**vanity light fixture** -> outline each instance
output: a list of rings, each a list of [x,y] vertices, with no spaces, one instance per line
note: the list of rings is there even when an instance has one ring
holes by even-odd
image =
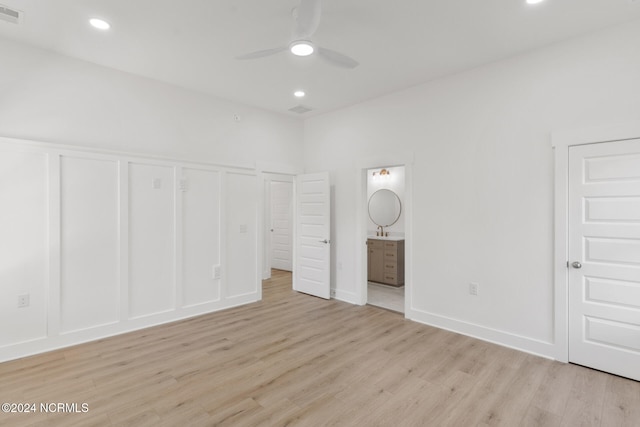
[[[305,96],[305,92],[301,90],[298,90],[294,92],[294,96],[300,98]]]
[[[384,179],[388,179],[390,176],[390,171],[385,168],[384,168],[379,171],[374,171],[372,174],[374,179],[382,178]]]
[[[106,30],[110,29],[111,25],[107,22],[101,19],[97,18],[93,18],[89,20],[89,23],[95,28],[102,30]]]
[[[526,3],[531,5],[540,3],[544,1],[545,0],[526,0]]]

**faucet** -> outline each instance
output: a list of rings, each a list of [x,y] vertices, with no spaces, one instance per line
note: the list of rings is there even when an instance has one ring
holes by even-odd
[[[384,236],[384,231],[383,226],[380,225],[376,228],[380,230],[376,232],[377,236]]]

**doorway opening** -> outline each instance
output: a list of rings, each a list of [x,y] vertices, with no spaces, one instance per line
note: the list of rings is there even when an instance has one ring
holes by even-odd
[[[367,276],[366,303],[372,305],[401,313],[405,313],[405,216],[403,210],[405,203],[405,166],[385,166],[366,170],[366,205],[367,243],[366,272]]]
[[[292,272],[283,270],[273,269],[271,272],[271,278],[262,280],[262,287],[263,291],[262,300],[266,302],[277,302],[288,297],[293,290],[292,287]]]
[[[328,171],[308,174],[288,175],[263,172],[264,183],[263,212],[262,273],[262,280],[270,279],[273,269],[292,272],[292,285],[294,290],[326,299],[330,299],[330,184]]]
[[[265,232],[263,279],[271,278],[272,269],[293,272],[293,237],[294,229],[293,225],[294,177],[289,175],[271,174],[265,174],[264,186],[265,210],[264,214],[265,222],[264,226]]]

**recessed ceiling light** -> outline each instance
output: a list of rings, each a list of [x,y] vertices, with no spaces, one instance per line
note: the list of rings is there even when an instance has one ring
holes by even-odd
[[[529,4],[537,4],[542,2],[545,0],[526,0],[526,3]]]
[[[95,28],[102,30],[106,30],[110,29],[111,25],[107,22],[101,19],[95,18],[93,18],[89,20],[90,24]]]
[[[305,92],[301,90],[299,90],[294,92],[294,96],[298,97],[300,98],[305,96]]]
[[[310,42],[306,41],[295,41],[289,46],[290,50],[294,55],[301,56],[306,56],[311,55],[314,51],[314,47]]]

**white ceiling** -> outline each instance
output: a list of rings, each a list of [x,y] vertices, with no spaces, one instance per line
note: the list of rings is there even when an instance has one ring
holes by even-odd
[[[640,0],[550,0],[533,6],[517,0],[324,0],[321,25],[313,38],[315,43],[351,56],[361,63],[353,71],[334,67],[314,56],[303,58],[283,52],[271,57],[247,61],[235,60],[236,56],[258,50],[286,45],[290,40],[292,21],[291,12],[298,0],[0,0],[0,4],[26,12],[23,25],[0,22],[0,36],[15,40],[116,69],[174,84],[227,99],[298,117],[307,117],[333,110],[565,39],[631,20],[640,19]],[[108,32],[97,31],[88,25],[89,17],[102,17],[113,25]],[[287,110],[300,103],[314,110],[304,114],[291,113]],[[301,101],[292,96],[295,89],[304,89],[308,95]]]

